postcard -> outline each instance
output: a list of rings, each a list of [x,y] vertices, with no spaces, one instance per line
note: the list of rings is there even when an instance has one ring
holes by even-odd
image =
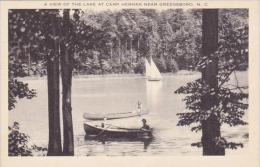
[[[260,5],[259,1],[232,0],[228,1],[141,1],[137,0],[69,1],[8,1],[1,1],[1,46],[1,76],[1,122],[1,163],[2,167],[13,166],[118,166],[122,167],[133,166],[147,167],[160,166],[226,166],[259,167],[259,92],[259,62],[259,9]]]

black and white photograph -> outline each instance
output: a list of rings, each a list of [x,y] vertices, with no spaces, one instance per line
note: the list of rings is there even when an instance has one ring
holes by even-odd
[[[157,8],[140,8],[102,9],[96,10],[84,8],[74,9],[29,9],[8,9],[8,128],[8,157],[19,156],[155,156],[229,156],[238,155],[243,156],[248,154],[248,146],[251,139],[249,132],[249,118],[250,112],[249,97],[249,12],[249,8],[192,8],[188,9],[178,8],[161,9]]]

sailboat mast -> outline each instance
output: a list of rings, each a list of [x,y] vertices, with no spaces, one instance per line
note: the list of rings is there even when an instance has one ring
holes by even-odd
[[[148,61],[146,57],[145,59],[145,70],[146,74],[145,72],[146,77],[150,77],[151,73],[150,63]]]
[[[150,66],[151,65],[152,59],[152,57],[150,53],[148,60]]]

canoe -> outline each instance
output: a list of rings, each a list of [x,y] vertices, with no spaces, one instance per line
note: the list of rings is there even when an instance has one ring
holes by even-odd
[[[101,114],[85,113],[83,114],[83,118],[90,120],[104,120],[105,117],[107,120],[116,119],[127,118],[132,117],[139,116],[143,115],[148,114],[148,110],[143,110],[137,111],[139,110],[134,110],[133,112],[115,113]]]
[[[128,139],[135,138],[143,138],[141,139],[147,138],[151,138],[152,136],[152,129],[148,130],[142,129],[124,128],[111,125],[107,124],[103,127],[100,125],[93,125],[89,123],[84,123],[84,129],[86,133],[87,136],[99,137],[116,138],[130,138]]]

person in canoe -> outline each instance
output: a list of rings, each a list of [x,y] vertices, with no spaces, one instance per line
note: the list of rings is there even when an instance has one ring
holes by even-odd
[[[143,130],[150,130],[150,129],[149,125],[147,125],[146,121],[147,123],[146,119],[142,119],[143,126],[140,128]]]

